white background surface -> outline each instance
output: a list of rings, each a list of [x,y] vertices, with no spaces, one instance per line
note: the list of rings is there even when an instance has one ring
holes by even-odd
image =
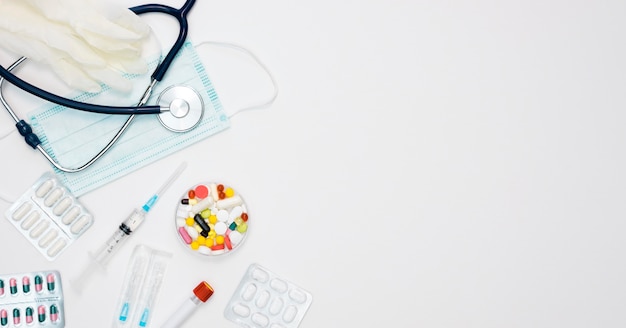
[[[198,1],[190,16],[190,39],[196,43],[209,40],[239,43],[256,53],[273,72],[281,90],[276,102],[266,110],[245,112],[232,118],[232,128],[81,197],[81,201],[95,214],[95,225],[54,262],[48,262],[4,219],[0,221],[0,273],[58,269],[64,282],[67,327],[107,327],[111,321],[133,246],[143,244],[174,253],[155,308],[151,326],[158,327],[199,281],[206,280],[216,289],[213,297],[189,318],[184,327],[235,327],[222,312],[249,264],[258,263],[313,293],[314,300],[300,327],[625,327],[626,295],[624,255],[625,140],[626,38],[625,1],[477,1],[320,1],[301,3],[286,1]],[[220,181],[231,185],[247,199],[253,224],[244,247],[227,257],[206,261],[186,252],[176,239],[172,221],[178,197],[191,186],[202,181]],[[97,278],[80,296],[72,290],[70,281],[86,262],[87,251],[97,249],[134,207],[143,203],[182,161],[188,161],[189,166],[156,206],[144,224],[110,263],[108,273]],[[200,53],[227,111],[255,102],[271,94],[270,81],[246,58],[222,48],[201,48]],[[12,134],[0,141],[2,173],[0,193],[4,198],[17,199],[50,165]],[[150,15],[147,19],[166,41],[177,31],[173,20]],[[27,97],[15,92],[11,98],[23,116],[29,111]],[[3,133],[12,125],[8,115],[0,114]],[[165,1],[177,8],[184,1]],[[143,3],[130,0],[125,7]],[[2,201],[2,213],[10,206]]]

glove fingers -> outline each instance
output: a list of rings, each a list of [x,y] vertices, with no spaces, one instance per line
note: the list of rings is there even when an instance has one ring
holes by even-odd
[[[102,69],[86,69],[85,72],[88,76],[109,86],[113,89],[126,93],[130,92],[132,89],[132,83],[127,79],[120,75],[120,73],[108,68]]]
[[[99,83],[93,80],[92,78],[69,61],[62,59],[51,65],[52,70],[69,86],[75,89],[81,90],[82,92],[96,93],[101,91],[101,87]]]

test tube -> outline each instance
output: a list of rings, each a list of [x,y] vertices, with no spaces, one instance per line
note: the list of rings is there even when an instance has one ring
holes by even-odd
[[[184,301],[178,308],[160,328],[175,328],[180,327],[183,322],[188,318],[197,307],[200,304],[204,303],[210,298],[213,293],[213,288],[204,280],[193,289],[193,295]]]

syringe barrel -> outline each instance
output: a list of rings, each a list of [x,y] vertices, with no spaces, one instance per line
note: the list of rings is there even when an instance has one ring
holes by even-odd
[[[117,228],[113,234],[99,250],[96,254],[93,254],[93,260],[100,264],[100,265],[105,266],[108,261],[116,250],[120,247],[122,243],[126,240],[129,235],[121,229]]]

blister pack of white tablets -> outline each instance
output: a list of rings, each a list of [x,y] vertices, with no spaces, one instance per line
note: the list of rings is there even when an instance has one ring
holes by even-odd
[[[312,302],[312,296],[309,292],[282,278],[265,268],[257,264],[251,264],[248,269],[226,307],[224,314],[226,318],[236,323],[241,327],[256,328],[297,328]]]
[[[32,325],[40,328],[47,327],[52,327],[61,328],[65,326],[65,320],[63,300],[63,291],[59,271],[40,271],[24,273],[6,274],[0,274],[0,327],[27,327]]]
[[[93,223],[93,217],[89,212],[71,193],[53,173],[46,171],[5,213],[6,218],[49,260],[53,261],[72,243],[86,231]]]

